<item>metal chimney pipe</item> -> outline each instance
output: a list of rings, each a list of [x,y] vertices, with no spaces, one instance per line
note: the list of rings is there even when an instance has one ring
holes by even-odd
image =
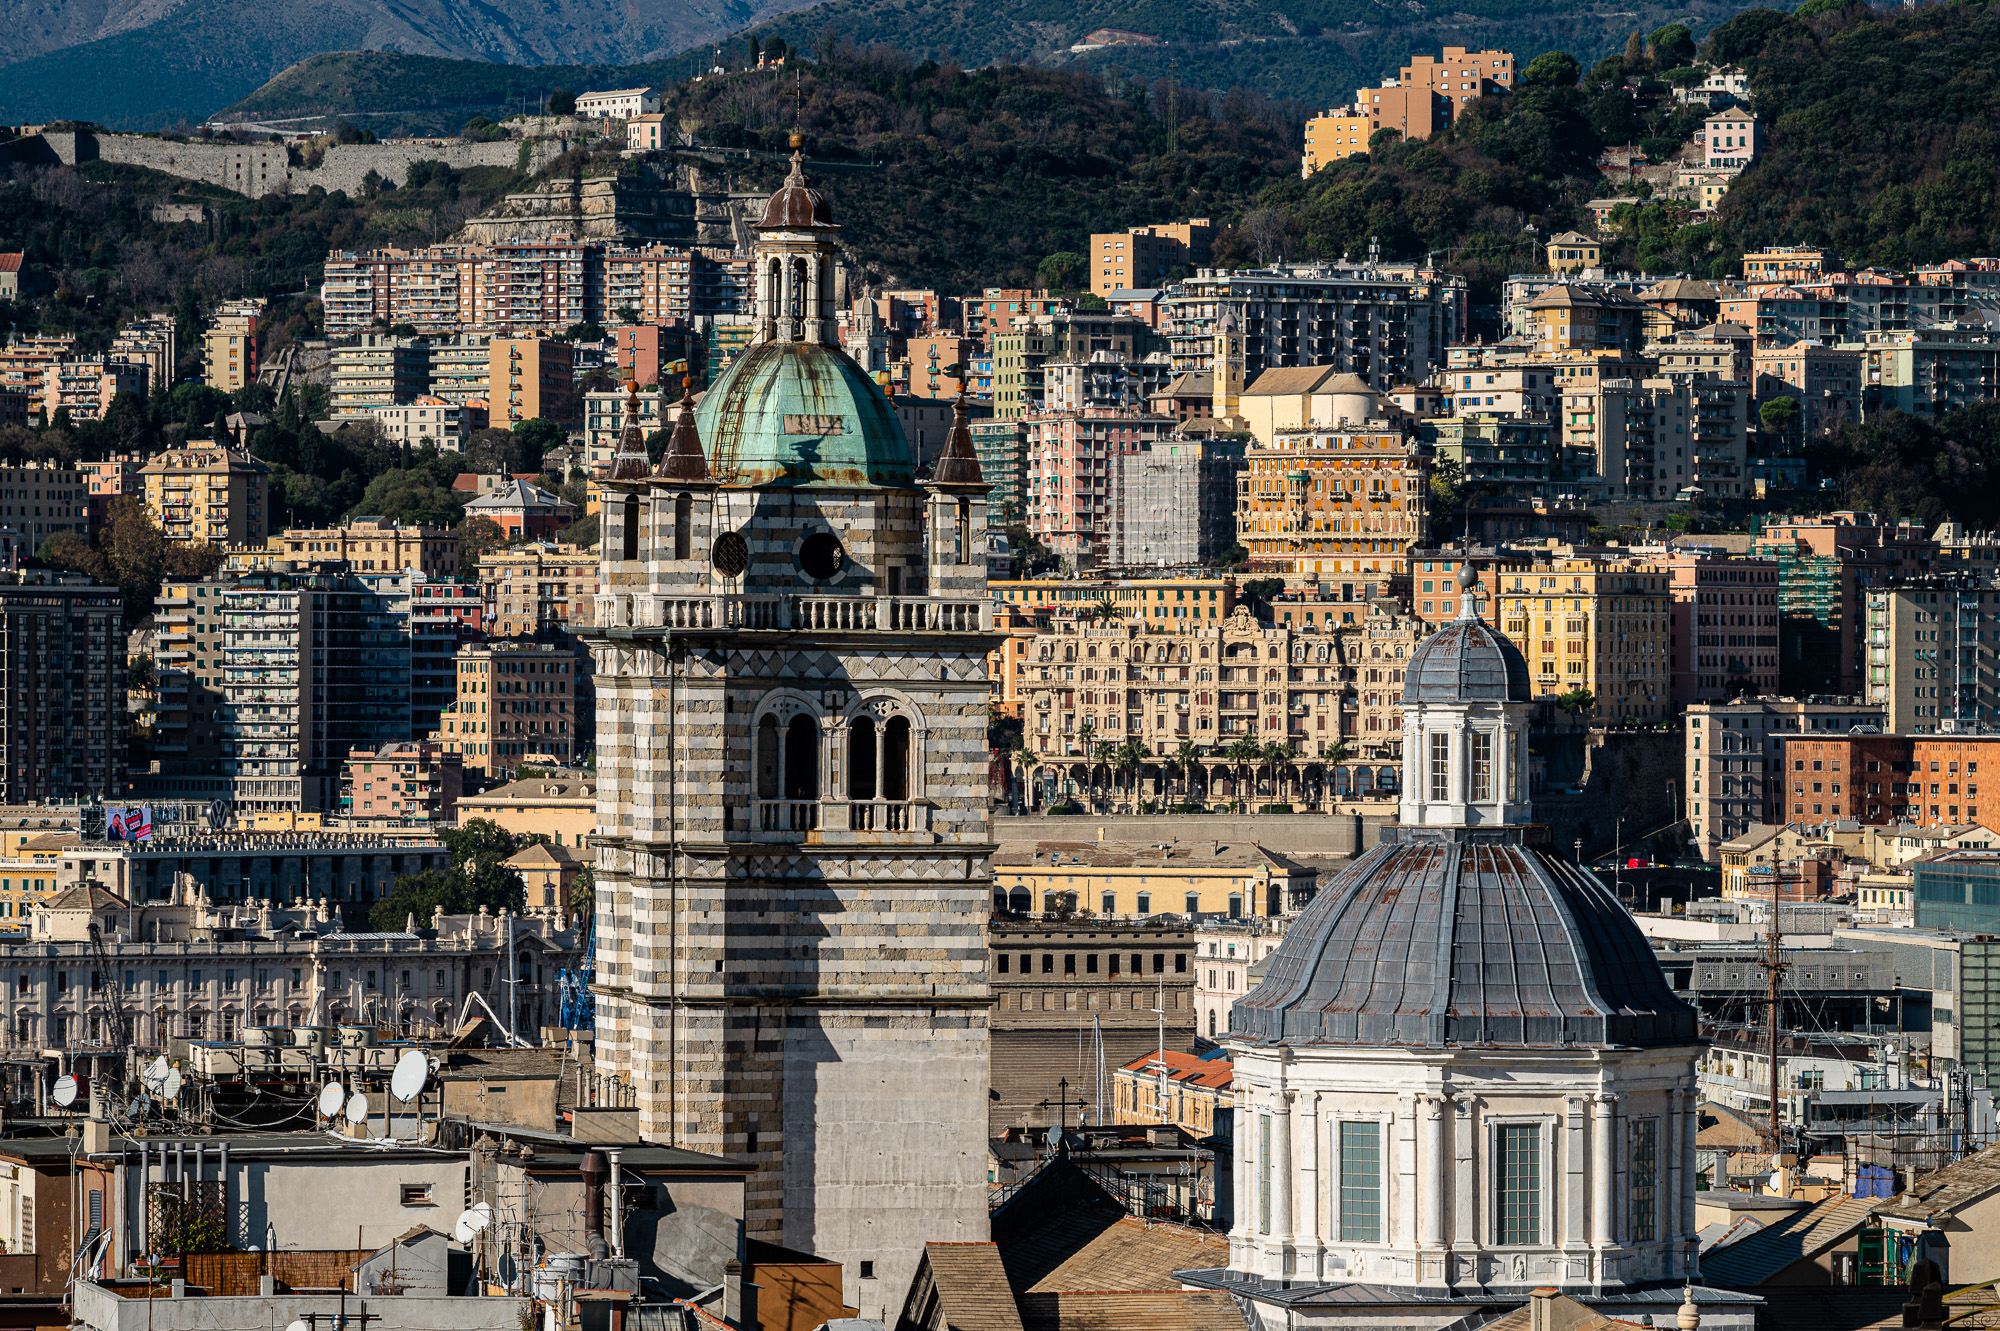
[[[603,1212],[604,1200],[604,1183],[609,1170],[601,1152],[592,1150],[586,1152],[580,1168],[585,1194],[585,1219],[588,1253],[593,1260],[603,1260],[610,1254],[604,1236]]]
[[[608,1239],[612,1255],[621,1259],[625,1256],[622,1234],[622,1192],[621,1187],[622,1173],[620,1159],[623,1148],[609,1148],[605,1153],[609,1160],[608,1201],[610,1212]]]

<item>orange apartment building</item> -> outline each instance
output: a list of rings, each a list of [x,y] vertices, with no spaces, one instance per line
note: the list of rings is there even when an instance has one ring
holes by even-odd
[[[1878,825],[1904,820],[1926,826],[1976,824],[2000,830],[2000,783],[2000,748],[2000,736],[1849,734],[1786,738],[1783,747],[1784,801],[1781,815],[1789,821],[1841,818]],[[1989,788],[1983,799],[1980,792],[1983,764]]]
[[[1215,226],[1209,218],[1190,218],[1183,222],[1134,227],[1120,233],[1095,233],[1090,238],[1091,292],[1108,299],[1115,291],[1158,288],[1175,266],[1197,266],[1209,257]]]

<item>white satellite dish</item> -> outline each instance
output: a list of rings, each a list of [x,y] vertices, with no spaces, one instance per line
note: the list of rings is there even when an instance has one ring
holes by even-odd
[[[491,1206],[485,1203],[479,1203],[461,1213],[454,1226],[454,1236],[460,1243],[468,1243],[491,1223]]]
[[[348,1100],[344,1115],[351,1124],[364,1124],[368,1121],[369,1103],[365,1094],[356,1093]]]
[[[163,1099],[171,1101],[176,1100],[183,1081],[181,1072],[176,1068],[170,1068],[165,1076],[159,1093]]]
[[[162,1055],[157,1057],[141,1072],[141,1081],[147,1091],[158,1094],[164,1084],[170,1068],[166,1058]]]
[[[79,1081],[74,1075],[64,1075],[55,1082],[51,1092],[51,1098],[59,1107],[68,1108],[75,1104],[79,1095]]]
[[[393,1071],[390,1086],[391,1093],[395,1100],[408,1102],[416,1099],[422,1090],[430,1072],[428,1061],[422,1053],[416,1050],[409,1050],[400,1057]]]
[[[295,1320],[287,1326],[286,1331],[308,1331],[307,1324],[301,1320]]]
[[[338,1115],[347,1095],[344,1088],[339,1082],[330,1082],[321,1089],[317,1099],[317,1108],[320,1116],[330,1118]]]

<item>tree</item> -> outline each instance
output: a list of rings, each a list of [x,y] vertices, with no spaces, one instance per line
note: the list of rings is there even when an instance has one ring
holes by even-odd
[[[485,554],[506,544],[506,534],[496,521],[482,516],[467,519],[459,526],[461,568],[468,571],[476,567]]]
[[[1756,8],[1740,12],[1716,27],[1708,37],[1706,59],[1715,66],[1735,65],[1760,54],[1776,32],[1793,20],[1784,12],[1767,8]]]
[[[571,342],[602,342],[607,334],[601,324],[592,321],[576,322],[566,328],[563,334],[563,340]]]
[[[389,518],[400,523],[445,528],[455,526],[463,520],[467,493],[453,490],[443,484],[429,471],[396,469],[379,474],[371,480],[353,512]]]
[[[1788,434],[1799,418],[1801,410],[1798,400],[1788,396],[1767,399],[1759,408],[1759,422],[1765,430],[1783,437]]]
[[[632,326],[639,324],[639,313],[637,309],[628,305],[622,305],[614,309],[614,315],[620,326]]]
[[[518,873],[503,863],[525,845],[543,838],[515,836],[486,819],[474,819],[458,828],[442,830],[439,835],[451,858],[450,868],[399,877],[385,897],[368,914],[373,927],[384,932],[401,930],[411,915],[425,927],[440,906],[448,914],[472,913],[480,908],[520,910],[526,906],[525,887]]]
[[[1685,65],[1695,58],[1696,50],[1691,31],[1686,23],[1674,22],[1662,26],[1651,33],[1648,40],[1654,69],[1670,69]]]
[[[1189,739],[1181,739],[1172,758],[1173,766],[1180,772],[1183,799],[1187,796],[1190,790],[1191,771],[1201,752],[1200,747]]]
[[[1595,707],[1595,697],[1588,689],[1578,686],[1558,696],[1555,700],[1556,706],[1574,716],[1579,716]]]
[[[1272,257],[1282,257],[1282,249],[1289,231],[1289,219],[1283,209],[1266,207],[1252,210],[1244,217],[1241,227],[1245,238],[1257,253],[1259,267],[1267,266]]]
[[[1045,257],[1037,267],[1036,278],[1038,286],[1051,291],[1073,292],[1089,285],[1089,262],[1086,256],[1070,251],[1059,251]]]
[[[1280,577],[1266,577],[1247,580],[1241,584],[1240,590],[1245,597],[1258,601],[1267,603],[1283,594],[1285,587],[1285,580]]]
[[[1582,71],[1580,63],[1568,52],[1552,51],[1536,56],[1522,72],[1519,80],[1520,86],[1562,88],[1576,86]]]
[[[1113,767],[1127,779],[1127,794],[1136,800],[1136,773],[1150,755],[1144,744],[1137,739],[1128,738],[1115,748],[1112,757]]]
[[[1290,763],[1297,755],[1297,749],[1288,741],[1268,743],[1263,749],[1262,760],[1269,768],[1272,780],[1274,794],[1278,793],[1279,786],[1278,773],[1280,768]]]
[[[522,471],[540,472],[543,455],[567,442],[567,431],[555,422],[542,417],[531,417],[516,424],[511,431],[520,444],[519,464]]]
[[[558,88],[550,95],[547,105],[548,114],[552,116],[570,116],[576,113],[576,93],[566,88]]]
[[[1623,63],[1627,74],[1642,72],[1649,68],[1646,55],[1644,35],[1636,31],[1629,36],[1624,50]]]

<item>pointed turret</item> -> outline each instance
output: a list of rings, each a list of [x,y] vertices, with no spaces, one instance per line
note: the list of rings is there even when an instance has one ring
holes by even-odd
[[[649,473],[650,467],[643,432],[639,426],[638,387],[636,380],[628,380],[624,422],[617,451],[613,459],[608,479],[614,481],[643,481]]]
[[[709,483],[711,479],[696,424],[696,409],[690,387],[685,389],[666,452],[654,474],[655,478],[683,483]]]
[[[983,476],[969,429],[969,417],[965,393],[961,391],[954,405],[954,419],[943,450],[934,467],[932,484],[955,486],[985,486]]]

